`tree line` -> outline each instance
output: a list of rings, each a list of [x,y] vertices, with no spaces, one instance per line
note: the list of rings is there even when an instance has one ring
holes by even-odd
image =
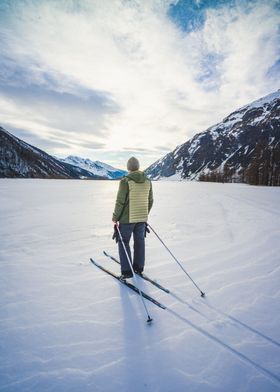
[[[270,144],[265,140],[260,140],[257,144],[250,161],[249,165],[245,168],[236,173],[236,169],[226,162],[223,166],[224,167],[213,170],[208,173],[202,173],[199,177],[199,181],[218,182],[226,183],[231,182],[241,182],[254,185],[280,186],[280,146],[279,142],[275,145]]]

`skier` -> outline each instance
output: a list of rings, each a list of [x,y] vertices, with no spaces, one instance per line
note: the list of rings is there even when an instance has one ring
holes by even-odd
[[[152,183],[143,172],[139,170],[139,162],[135,157],[131,157],[127,163],[127,167],[129,174],[122,178],[120,182],[112,220],[115,225],[115,235],[118,238],[117,226],[119,221],[119,229],[129,258],[133,267],[134,271],[141,274],[144,270],[145,256],[145,238],[147,227],[146,223],[148,219],[148,215],[153,205],[153,198]],[[121,267],[121,279],[127,279],[133,276],[124,248],[120,240],[118,239],[118,244]],[[134,241],[134,252],[132,261],[129,243],[132,233]]]

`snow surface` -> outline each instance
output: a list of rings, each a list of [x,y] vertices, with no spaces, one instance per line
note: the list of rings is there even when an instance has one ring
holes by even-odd
[[[1,307],[0,342],[0,391],[91,391],[137,391],[165,392],[178,391],[248,391],[280,391],[280,270],[279,265],[280,243],[280,214],[279,210],[280,188],[256,187],[237,184],[224,184],[185,182],[154,182],[155,204],[150,217],[150,222],[196,282],[206,293],[206,299],[200,298],[199,293],[152,233],[147,236],[147,259],[146,272],[171,290],[173,294],[166,294],[147,282],[137,280],[143,290],[152,295],[168,307],[165,311],[148,302],[147,306],[154,320],[153,324],[148,326],[139,297],[91,264],[88,258],[93,257],[105,266],[117,272],[119,266],[101,255],[103,248],[117,256],[116,244],[111,240],[112,229],[111,218],[118,182],[65,180],[1,180],[0,187],[1,247],[0,251]]]
[[[182,172],[179,170],[177,170],[176,173],[168,177],[164,177],[164,176],[159,177],[158,181],[183,181],[182,176]]]
[[[249,110],[253,108],[256,108],[261,107],[274,101],[275,100],[280,98],[280,89],[278,90],[259,99],[258,99],[250,104],[244,106],[239,109],[240,110],[247,108]]]

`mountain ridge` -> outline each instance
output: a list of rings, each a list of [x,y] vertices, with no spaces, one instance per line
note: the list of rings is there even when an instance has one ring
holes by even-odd
[[[165,178],[173,179],[204,180],[230,182],[242,182],[272,185],[280,185],[279,163],[280,135],[280,89],[273,93],[252,102],[231,113],[218,123],[197,134],[191,139],[180,145],[148,167],[145,172],[150,178],[155,180]],[[275,179],[268,178],[272,171]],[[269,167],[268,160],[272,162]],[[259,179],[253,179],[256,175]],[[255,166],[258,161],[258,168]]]
[[[65,162],[56,158],[42,150],[22,140],[11,133],[4,128],[0,126],[0,178],[40,178],[63,179],[86,179],[103,180],[112,179],[110,177],[93,172],[85,168],[74,165],[70,162]]]
[[[128,173],[124,170],[118,169],[112,166],[100,161],[92,161],[91,159],[87,158],[82,158],[78,156],[70,155],[67,157],[59,160],[62,162],[71,164],[86,170],[96,175],[106,177],[109,179],[116,179],[121,177],[127,174]]]

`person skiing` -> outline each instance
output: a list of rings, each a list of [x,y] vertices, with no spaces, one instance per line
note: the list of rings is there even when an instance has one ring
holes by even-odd
[[[131,157],[127,163],[128,175],[122,178],[120,182],[112,219],[115,225],[115,235],[118,238],[117,224],[122,237],[124,245],[118,240],[118,247],[121,265],[121,279],[127,279],[133,276],[127,257],[128,256],[135,272],[140,274],[144,271],[145,257],[145,238],[147,227],[148,216],[153,204],[153,196],[152,183],[140,169],[139,161],[135,157]],[[133,261],[131,257],[131,252],[129,244],[133,232],[134,246]],[[125,245],[127,256],[124,249]]]

